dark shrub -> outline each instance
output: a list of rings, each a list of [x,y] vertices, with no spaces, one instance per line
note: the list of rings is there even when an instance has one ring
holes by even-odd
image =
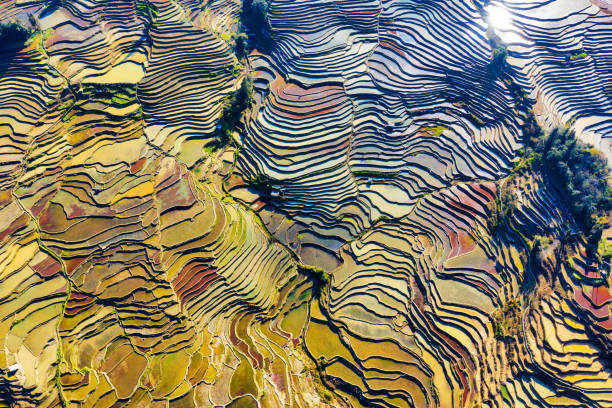
[[[330,276],[323,268],[302,264],[298,264],[298,271],[307,276],[312,280],[313,284],[313,294],[316,298],[320,298],[324,290],[330,283]]]
[[[245,27],[251,32],[254,42],[254,46],[263,50],[270,49],[272,42],[270,35],[270,27],[268,19],[268,10],[269,4],[268,0],[244,0],[241,16],[241,20]]]
[[[256,177],[250,180],[249,183],[253,188],[266,194],[270,195],[273,189],[270,178],[261,174]]]
[[[32,33],[29,29],[19,24],[12,22],[6,23],[0,23],[0,48],[21,48],[25,43],[28,39]]]
[[[238,32],[240,33],[235,34],[233,38],[234,41],[233,48],[237,58],[240,60],[247,56],[248,46],[248,38],[246,34],[242,32]]]
[[[239,127],[240,121],[245,110],[246,110],[250,107],[252,103],[253,85],[250,77],[245,77],[242,82],[240,88],[227,97],[219,122],[219,136],[221,145],[225,145],[229,140],[231,132],[236,131]]]
[[[597,249],[598,244],[607,221],[607,217],[612,209],[612,190],[610,186],[610,171],[605,157],[590,145],[584,143],[576,138],[574,132],[563,128],[554,129],[548,136],[544,136],[537,126],[530,123],[528,118],[528,125],[534,128],[527,128],[528,139],[525,144],[533,151],[533,164],[542,170],[548,180],[561,194],[573,217],[580,226],[587,241],[587,249],[592,256]]]

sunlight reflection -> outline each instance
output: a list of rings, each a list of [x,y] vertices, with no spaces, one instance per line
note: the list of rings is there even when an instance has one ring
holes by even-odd
[[[488,23],[503,42],[507,43],[520,42],[524,39],[516,32],[516,28],[513,22],[513,17],[512,15],[503,4],[495,2],[488,5],[485,9],[488,16]]]

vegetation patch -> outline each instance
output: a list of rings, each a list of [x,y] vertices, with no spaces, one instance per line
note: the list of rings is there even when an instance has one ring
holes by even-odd
[[[136,0],[135,4],[136,12],[136,16],[141,19],[144,23],[143,42],[147,42],[148,46],[152,46],[152,39],[150,35],[150,32],[158,16],[159,12],[158,8],[148,0]]]
[[[437,125],[439,126],[431,127],[426,127],[422,128],[422,131],[429,133],[436,136],[436,137],[440,137],[444,131],[445,130],[447,130],[447,128],[441,125]]]
[[[517,205],[517,196],[512,187],[512,176],[509,177],[503,185],[498,186],[499,191],[494,201],[488,203],[489,216],[487,219],[487,225],[490,232],[494,234],[499,234],[506,230],[508,223],[513,216]]]
[[[0,23],[0,48],[19,48],[23,47],[23,46],[33,33],[33,31],[17,23],[13,22],[6,23]]]
[[[79,99],[85,99],[93,101],[98,101],[114,105],[127,105],[133,103],[137,103],[137,95],[136,86],[132,84],[110,84],[84,83],[80,91]]]
[[[608,243],[607,239],[601,239],[598,244],[597,254],[601,257],[602,261],[610,263],[612,259],[612,246]]]
[[[502,384],[500,387],[503,398],[510,403],[512,402],[511,398],[506,386]]]
[[[151,21],[158,15],[158,8],[149,1],[147,0],[136,0],[135,4],[136,12],[136,16],[142,17]]]
[[[492,58],[487,67],[487,76],[490,78],[495,78],[503,76],[505,72],[506,58],[508,54],[505,44],[496,36],[490,40],[493,49],[492,54]]]
[[[573,54],[570,58],[571,60],[575,60],[585,58],[589,55],[586,52],[582,51],[583,52]]]
[[[532,110],[526,115],[523,130],[525,148],[521,151],[521,158],[512,168],[509,176],[502,185],[494,202],[489,205],[490,216],[488,220],[488,227],[491,232],[500,232],[512,217],[517,204],[517,197],[510,185],[516,176],[531,174],[539,174],[546,184],[558,193],[579,228],[578,234],[585,238],[587,253],[590,257],[598,256],[601,260],[612,259],[612,250],[602,237],[603,232],[610,222],[609,216],[612,209],[612,187],[610,183],[610,171],[605,157],[594,147],[577,139],[575,133],[567,128],[556,128],[549,133],[544,132],[538,125]],[[522,231],[516,231],[524,235],[530,235]]]
[[[612,250],[608,251],[605,243],[601,242],[602,233],[609,222],[609,214],[612,209],[612,190],[610,184],[610,170],[604,156],[592,146],[577,139],[574,132],[566,128],[557,128],[546,134],[537,123],[531,104],[522,88],[514,82],[506,72],[507,66],[505,60],[508,55],[504,45],[497,36],[489,34],[493,55],[487,71],[489,76],[500,77],[504,80],[512,93],[518,111],[527,111],[523,128],[525,146],[520,159],[511,170],[510,178],[506,180],[495,201],[489,208],[492,215],[488,221],[491,232],[499,232],[512,216],[516,205],[517,197],[508,186],[516,175],[531,173],[540,174],[545,182],[558,192],[580,229],[580,233],[586,241],[588,254],[594,257],[598,252],[600,257],[612,258]],[[586,52],[576,53],[573,59],[587,57]],[[484,123],[471,114],[473,122],[479,125]],[[577,118],[573,117],[568,124],[568,128]]]
[[[612,191],[610,183],[610,171],[605,158],[602,154],[591,146],[577,139],[574,132],[565,128],[556,128],[549,134],[545,134],[536,124],[532,114],[527,121],[526,133],[526,146],[525,158],[529,168],[540,172],[548,183],[558,191],[566,204],[587,242],[587,250],[591,256],[596,253],[604,230],[609,221],[609,214],[612,209]]]
[[[499,340],[503,340],[512,338],[518,335],[520,323],[521,302],[518,297],[507,302],[500,308],[493,313],[493,325],[495,337]]]
[[[239,130],[240,126],[240,121],[244,112],[251,107],[253,101],[252,97],[253,91],[253,86],[252,79],[247,76],[243,80],[239,89],[227,96],[219,121],[218,130],[218,139],[219,147],[226,146],[230,140],[232,132]]]
[[[242,24],[249,30],[253,45],[253,48],[257,48],[263,51],[271,48],[272,42],[270,34],[270,27],[268,18],[269,0],[244,0],[241,15]]]
[[[270,195],[273,189],[272,185],[271,180],[268,176],[261,174],[254,178],[249,181],[249,185],[257,190],[266,194],[266,195]]]
[[[8,22],[4,23],[0,22],[0,51],[2,51],[3,57],[3,61],[0,62],[0,78],[3,77],[10,64],[10,62],[13,58],[24,46],[28,41],[34,32],[18,23],[12,22]]]
[[[313,294],[316,298],[320,297],[324,289],[329,285],[330,281],[330,276],[323,268],[302,264],[298,264],[298,272],[299,272],[307,276],[312,280],[314,284],[313,289]]]
[[[92,103],[99,103],[118,108],[122,108],[137,104],[137,108],[130,113],[123,116],[132,120],[139,120],[143,118],[143,112],[137,97],[136,85],[130,84],[107,84],[87,83],[82,85],[74,94],[75,98],[71,97],[63,101],[56,109],[65,112],[62,117],[62,122],[69,123],[80,116],[86,114],[88,110],[87,104]]]
[[[248,36],[243,32],[240,32],[233,34],[232,38],[233,44],[233,50],[237,58],[241,60],[247,57],[248,49]]]
[[[356,176],[365,177],[377,178],[392,179],[399,175],[399,172],[396,171],[392,172],[382,172],[378,171],[362,170],[357,170],[352,173]]]
[[[481,127],[485,126],[485,122],[480,118],[474,114],[470,112],[469,116],[472,122],[479,127]]]

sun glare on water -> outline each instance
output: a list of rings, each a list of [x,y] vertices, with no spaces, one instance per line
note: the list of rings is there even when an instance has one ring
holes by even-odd
[[[513,22],[513,16],[507,9],[505,6],[499,3],[492,3],[485,8],[488,19],[488,24],[492,27],[496,34],[500,37],[502,41],[506,43],[521,42],[522,38],[517,32],[517,29]]]

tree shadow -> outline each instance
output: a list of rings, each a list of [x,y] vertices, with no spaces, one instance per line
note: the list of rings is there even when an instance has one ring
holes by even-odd
[[[7,23],[0,23],[0,78],[4,77],[16,55],[21,51],[33,32],[29,29],[15,22],[9,22]]]

